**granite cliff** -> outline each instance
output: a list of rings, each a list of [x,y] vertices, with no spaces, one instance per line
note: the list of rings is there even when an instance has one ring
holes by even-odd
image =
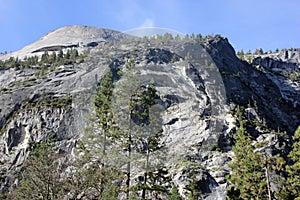
[[[52,137],[56,137],[56,145],[67,156],[71,157],[78,140],[85,135],[85,128],[88,122],[87,118],[94,109],[93,100],[99,82],[109,68],[113,71],[116,80],[120,78],[117,72],[124,70],[127,63],[131,60],[139,71],[139,79],[145,84],[154,81],[159,99],[158,103],[162,108],[163,135],[168,154],[166,162],[171,172],[172,182],[176,185],[183,196],[188,194],[186,187],[190,182],[189,171],[182,166],[175,166],[176,159],[187,158],[201,166],[195,174],[202,192],[201,199],[225,199],[226,182],[225,175],[230,173],[227,163],[232,159],[232,135],[236,131],[235,117],[231,112],[237,105],[248,107],[247,111],[258,119],[264,119],[270,129],[286,131],[287,141],[300,123],[300,84],[299,49],[287,50],[272,54],[254,58],[251,63],[240,60],[227,39],[220,36],[208,36],[199,40],[162,40],[140,39],[116,31],[92,27],[70,26],[53,31],[36,42],[8,55],[1,55],[0,59],[4,61],[12,57],[23,59],[33,56],[41,57],[44,52],[56,52],[74,49],[85,56],[83,60],[59,65],[43,71],[37,66],[27,67],[0,67],[0,149],[0,183],[1,193],[5,193],[13,189],[18,183],[17,173],[22,170],[23,164],[30,154],[29,146]]]

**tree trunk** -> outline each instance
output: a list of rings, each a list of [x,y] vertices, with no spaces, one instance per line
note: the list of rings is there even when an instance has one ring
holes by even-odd
[[[266,179],[267,183],[268,197],[269,200],[272,200],[271,191],[270,182],[269,178],[268,163],[267,156],[265,156],[266,162]]]
[[[105,162],[107,161],[106,154],[106,135],[107,134],[103,133],[103,156],[104,160],[101,160],[101,169],[102,167],[101,171],[102,175],[100,181],[100,195],[102,196],[104,189],[105,186],[104,185],[103,176],[104,178],[105,173],[103,173],[103,171],[105,167]]]
[[[145,167],[144,180],[144,184],[142,192],[142,199],[145,199],[146,194],[146,190],[147,180],[148,172],[149,156],[149,150],[147,146],[146,159]]]
[[[131,168],[131,147],[132,139],[131,132],[132,126],[131,121],[132,111],[130,111],[129,121],[129,125],[128,142],[128,156],[127,169],[127,173],[126,188],[127,186],[126,191],[126,199],[129,199],[130,191],[130,186],[131,172],[130,174]]]
[[[126,191],[126,198],[129,199],[129,191],[131,175],[130,170],[131,172],[131,160],[130,162],[131,156],[131,144],[128,144],[128,159],[129,161],[127,163],[127,173],[126,188],[127,186]],[[129,141],[131,140],[131,136],[129,136]]]

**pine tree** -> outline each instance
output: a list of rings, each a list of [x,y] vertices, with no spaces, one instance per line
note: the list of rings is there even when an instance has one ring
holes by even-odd
[[[64,54],[62,49],[60,49],[56,57],[56,62],[59,64],[61,64],[62,59],[63,61]]]
[[[232,148],[234,155],[233,162],[228,165],[234,172],[228,176],[227,176],[229,184],[230,183],[234,185],[227,190],[227,197],[230,199],[267,199],[267,193],[268,195],[267,186],[267,182],[263,171],[262,170],[261,163],[262,159],[261,155],[254,153],[254,149],[250,135],[247,132],[244,126],[244,122],[242,118],[242,112],[238,107],[237,111],[239,126],[239,128],[235,134],[234,133],[235,144]]]
[[[279,154],[275,155],[270,155],[267,150],[269,147],[266,148],[264,142],[259,142],[253,145],[252,136],[247,132],[246,127],[251,129],[258,126],[265,133],[275,134],[275,132],[268,130],[263,123],[261,124],[257,121],[246,120],[242,118],[242,110],[238,107],[236,111],[238,117],[239,127],[234,136],[235,144],[232,149],[235,156],[233,160],[229,165],[234,172],[226,178],[228,178],[228,182],[232,184],[232,187],[229,187],[227,191],[227,198],[232,199],[268,199],[281,198],[288,195],[283,194],[287,188],[286,187],[284,175],[285,165],[285,161]],[[276,189],[272,191],[271,185],[276,185]],[[280,136],[280,133],[276,134]]]
[[[122,178],[122,174],[119,168],[118,161],[118,155],[120,152],[114,153],[114,146],[118,137],[114,126],[112,109],[111,108],[112,95],[114,87],[113,80],[113,75],[111,70],[109,70],[100,81],[94,101],[95,111],[95,116],[91,116],[89,120],[88,126],[86,129],[86,133],[80,142],[80,147],[78,150],[78,155],[83,155],[76,164],[77,171],[70,176],[69,179],[71,183],[69,191],[72,191],[74,197],[78,196],[85,197],[89,199],[93,198],[110,199],[116,199],[120,192],[120,186],[118,183]]]
[[[180,195],[177,187],[173,185],[171,192],[171,194],[169,196],[169,200],[182,200],[181,196]]]
[[[46,51],[42,54],[41,59],[41,63],[43,63],[47,64],[49,61],[49,55],[47,51]]]
[[[130,195],[130,190],[132,190],[131,184],[132,174],[131,175],[132,168],[133,152],[133,148],[136,143],[134,135],[138,133],[138,126],[135,126],[133,122],[133,117],[134,113],[133,106],[134,106],[133,102],[134,94],[136,90],[140,85],[140,81],[137,77],[138,73],[135,69],[133,60],[129,60],[125,67],[125,71],[122,75],[122,79],[118,82],[115,90],[113,96],[113,109],[114,121],[118,127],[117,135],[116,139],[118,143],[119,148],[122,149],[125,154],[123,160],[122,158],[120,162],[125,161],[126,169],[126,178],[125,182],[126,188],[125,190],[126,194],[126,198],[129,199]]]
[[[161,156],[158,156],[163,146],[160,140],[162,132],[162,126],[160,116],[161,109],[159,109],[156,105],[155,99],[158,97],[153,82],[141,82],[138,69],[135,68],[132,59],[127,64],[121,79],[116,85],[113,99],[114,101],[114,109],[113,113],[114,117],[114,121],[120,128],[118,134],[118,145],[123,149],[124,157],[127,163],[126,174],[126,184],[127,198],[140,191],[141,198],[146,198],[147,195],[151,193],[163,193],[167,191],[163,186],[163,182],[165,182],[166,171],[164,169],[163,165],[158,161]],[[137,184],[133,184],[132,177],[141,173],[142,180]],[[134,175],[132,173],[134,171]]]
[[[169,33],[165,33],[163,36],[163,42],[168,43],[172,42],[173,41],[174,41],[173,35]]]
[[[54,151],[52,144],[49,142],[42,142],[32,146],[32,151],[29,158],[25,163],[24,169],[20,175],[21,180],[20,184],[15,191],[13,199],[41,199],[50,200],[59,199],[63,196],[64,192],[63,181],[62,183],[59,171],[58,155]]]
[[[120,171],[112,166],[107,166],[102,163],[100,159],[96,159],[94,153],[90,152],[83,148],[79,150],[84,153],[84,156],[77,159],[75,166],[76,170],[67,175],[67,179],[66,183],[65,190],[69,195],[70,199],[104,199],[102,200],[116,199],[120,193],[120,186],[118,183],[121,178],[121,174]]]
[[[144,167],[142,167],[144,172],[143,180],[138,187],[142,192],[141,196],[143,200],[152,193],[151,195],[159,193],[166,193],[167,189],[163,185],[167,182],[167,178],[165,176],[168,172],[164,169],[164,165],[162,162],[163,158],[162,153],[163,155],[164,145],[161,140],[162,136],[162,120],[160,116],[162,110],[158,104],[157,106],[155,100],[158,98],[154,84],[153,81],[146,85],[147,86],[142,86],[135,94],[133,109],[133,115],[138,118],[137,122],[141,128],[141,132],[137,135],[141,145],[141,149],[137,152],[140,153],[144,163],[139,164]]]
[[[201,34],[199,32],[196,36],[196,41],[198,42],[202,42],[203,40],[203,38]]]
[[[99,127],[101,130],[103,142],[102,141],[103,147],[102,145],[103,151],[103,156],[107,155],[106,154],[106,145],[108,137],[111,137],[113,133],[113,126],[112,128],[113,122],[113,116],[111,108],[111,104],[113,91],[114,87],[113,82],[113,75],[111,70],[109,70],[104,77],[100,80],[100,85],[97,90],[97,94],[94,102],[95,106],[96,116],[99,121],[98,123]]]
[[[256,55],[262,55],[264,53],[262,48],[258,48],[260,49],[256,49],[254,53]]]
[[[133,143],[131,136],[134,130],[131,124],[131,119],[128,117],[133,114],[127,112],[131,111],[128,95],[131,91],[127,90],[132,87],[126,83],[126,85],[118,84],[115,92],[113,72],[110,69],[102,79],[101,79],[94,102],[95,108],[95,116],[91,116],[89,120],[89,125],[86,129],[85,137],[82,140],[85,157],[86,160],[98,160],[102,172],[105,173],[110,169],[120,169],[124,172],[117,171],[118,176],[110,180],[118,183],[118,179],[121,180],[120,176],[125,175],[125,188],[122,189],[124,190],[128,200],[130,195],[130,191],[132,188],[130,184],[131,180],[131,150]],[[102,188],[100,194],[104,194],[104,190],[107,186],[108,182],[101,177],[95,178],[98,180],[92,180],[102,186],[97,188]],[[132,67],[133,64],[131,60],[127,65],[129,71]],[[126,80],[135,80],[130,72],[130,78]],[[123,168],[127,165],[126,169]]]
[[[294,143],[292,147],[292,149],[288,156],[292,160],[293,164],[292,165],[287,167],[287,170],[289,174],[288,181],[291,187],[291,192],[294,196],[296,200],[300,200],[300,126],[299,126],[296,131],[293,137]]]
[[[176,42],[181,42],[181,36],[177,34],[174,39],[175,39]]]
[[[49,63],[52,64],[56,62],[57,57],[56,52],[53,52],[49,57]]]
[[[72,62],[75,62],[76,60],[79,56],[78,50],[76,49],[72,49],[71,52],[70,58]]]
[[[244,60],[245,58],[245,54],[242,48],[241,50],[237,52],[237,57],[238,55],[239,59]]]
[[[71,52],[69,48],[64,56],[64,58],[68,60],[68,58],[69,60],[71,56]]]
[[[95,116],[91,121],[91,125],[87,130],[86,136],[83,141],[87,150],[85,155],[90,155],[93,159],[89,158],[88,160],[99,160],[101,171],[107,174],[106,170],[114,168],[121,169],[125,178],[125,182],[123,190],[126,194],[127,199],[140,196],[145,199],[147,195],[156,191],[156,194],[163,193],[167,193],[167,189],[162,185],[168,181],[166,177],[168,172],[164,169],[163,163],[156,161],[160,159],[159,152],[164,147],[160,140],[162,132],[162,121],[160,117],[161,110],[159,106],[155,106],[157,96],[153,81],[143,85],[139,79],[139,71],[135,69],[133,61],[129,60],[122,74],[122,79],[114,84],[111,70],[101,79],[95,99]],[[104,194],[104,190],[107,186],[108,182],[99,175],[98,180],[100,194]],[[137,184],[132,183],[133,176],[132,171],[143,173],[143,180]],[[118,178],[120,181],[122,175],[118,169]]]

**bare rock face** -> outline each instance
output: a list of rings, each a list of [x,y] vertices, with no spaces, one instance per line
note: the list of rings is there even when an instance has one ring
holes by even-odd
[[[256,118],[265,118],[270,125],[285,130],[290,134],[295,130],[300,121],[299,79],[293,80],[286,76],[282,75],[281,71],[299,71],[299,62],[290,64],[283,60],[279,61],[272,58],[256,58],[251,65],[236,58],[234,50],[227,39],[217,36],[208,38],[201,42],[191,42],[163,43],[153,44],[130,40],[134,37],[115,31],[83,26],[70,26],[53,31],[36,42],[14,53],[0,57],[2,60],[10,56],[17,56],[21,58],[25,56],[39,55],[45,51],[57,51],[64,49],[76,48],[82,52],[86,50],[90,52],[83,62],[63,65],[57,67],[53,70],[46,71],[44,76],[37,76],[38,69],[34,68],[22,69],[0,69],[0,76],[0,151],[0,184],[1,192],[7,192],[17,181],[14,176],[21,168],[29,153],[28,145],[54,136],[57,140],[57,144],[66,154],[70,154],[78,139],[85,134],[86,118],[94,109],[92,99],[96,91],[97,85],[108,68],[112,69],[116,80],[120,78],[117,72],[125,67],[129,59],[134,60],[134,65],[139,71],[139,79],[144,83],[154,81],[160,101],[158,103],[163,110],[162,115],[163,133],[168,152],[166,156],[166,163],[170,170],[173,183],[178,187],[181,194],[187,196],[186,186],[193,181],[188,177],[192,170],[196,175],[196,180],[202,192],[202,199],[225,199],[226,181],[225,176],[230,172],[227,166],[232,157],[230,136],[235,128],[235,118],[228,112],[236,105],[244,105],[256,102],[258,107],[258,113],[248,110]],[[201,168],[194,169],[175,163],[182,158],[197,163]],[[294,61],[298,59],[296,55],[287,57]]]
[[[252,104],[256,103],[258,107],[260,114],[273,129],[279,128],[283,130],[288,130],[290,134],[296,129],[300,122],[299,108],[299,62],[287,62],[289,57],[285,59],[281,59],[281,52],[277,57],[273,54],[272,58],[267,57],[263,58],[259,57],[254,59],[251,65],[244,61],[239,60],[234,54],[234,50],[228,42],[229,41],[220,38],[208,41],[208,51],[219,69],[223,79],[226,90],[227,100],[231,101],[236,104],[245,106],[250,103]],[[292,54],[291,60],[297,61],[296,56],[298,51]]]
[[[119,41],[125,39],[133,38],[134,37],[113,30],[97,28],[98,27],[84,26],[79,26],[76,25],[72,26],[68,26],[60,28],[51,32],[44,36],[39,40],[29,45],[18,51],[5,55],[1,55],[1,59],[7,59],[11,56],[22,58],[26,56],[30,56],[35,55],[35,53],[47,51],[57,51],[61,49],[71,48],[73,47],[96,46],[100,43],[104,42],[108,42]]]
[[[299,108],[300,100],[298,95],[300,88],[300,63],[297,59],[300,49],[298,49],[291,51],[281,51],[277,56],[267,57],[258,57],[253,60],[253,65],[261,71],[264,71],[268,79],[272,81],[279,89],[283,98],[292,104],[295,109]]]

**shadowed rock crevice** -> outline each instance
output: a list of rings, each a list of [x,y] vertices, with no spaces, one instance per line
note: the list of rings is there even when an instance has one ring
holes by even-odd
[[[43,47],[34,51],[30,52],[33,53],[41,52],[50,51],[57,51],[62,50],[68,48],[72,48],[79,47],[79,45],[77,44],[73,44],[75,45],[69,45],[65,46],[63,45],[51,46]]]

